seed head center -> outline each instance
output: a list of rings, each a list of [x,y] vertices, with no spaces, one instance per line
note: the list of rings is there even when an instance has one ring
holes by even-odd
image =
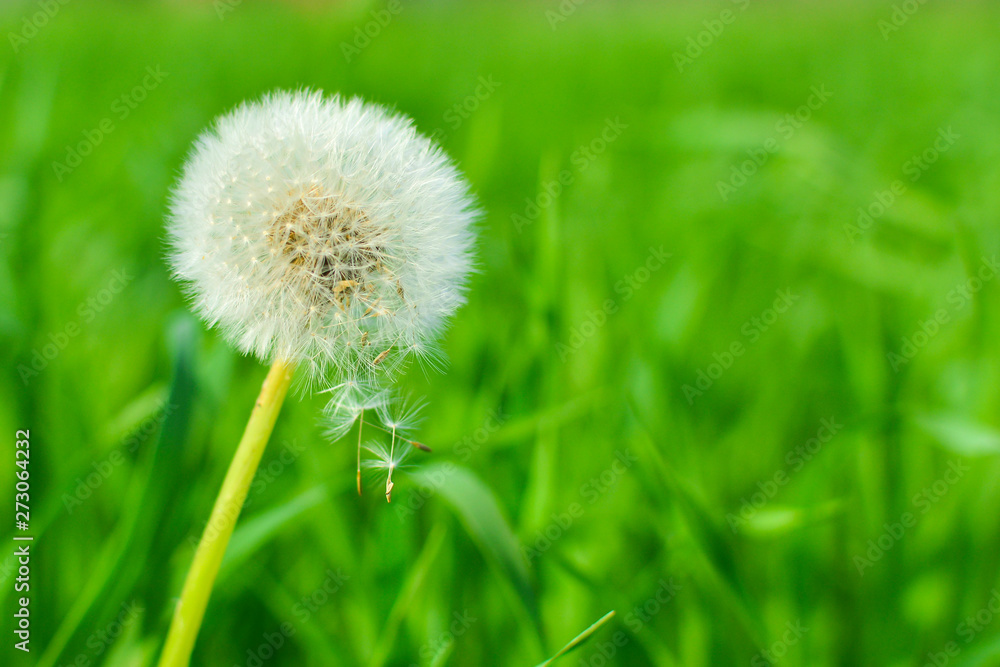
[[[266,236],[273,253],[285,261],[285,277],[295,285],[306,305],[311,308],[335,306],[346,312],[353,300],[368,303],[376,292],[376,281],[390,277],[385,246],[385,235],[370,219],[363,210],[334,195],[325,193],[315,187],[295,199],[287,208],[277,212],[272,225]]]

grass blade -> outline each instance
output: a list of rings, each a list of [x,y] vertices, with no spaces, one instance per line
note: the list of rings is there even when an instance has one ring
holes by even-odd
[[[492,560],[511,583],[531,615],[535,617],[535,598],[525,563],[519,552],[519,544],[492,491],[476,475],[466,468],[449,463],[426,466],[412,475],[421,483],[433,488],[448,502],[463,524],[470,535],[487,557]],[[434,485],[434,480],[446,479],[446,483]]]
[[[598,620],[579,634],[554,655],[535,667],[545,667],[549,665],[559,658],[573,651],[588,641],[592,635],[610,620],[615,615],[615,611],[611,610]]]

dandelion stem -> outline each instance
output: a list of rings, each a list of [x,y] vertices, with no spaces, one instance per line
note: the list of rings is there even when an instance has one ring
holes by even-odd
[[[294,369],[293,365],[279,360],[273,364],[263,386],[230,466],[187,575],[181,595],[174,614],[158,667],[187,667],[213,586],[236,522],[288,389]]]

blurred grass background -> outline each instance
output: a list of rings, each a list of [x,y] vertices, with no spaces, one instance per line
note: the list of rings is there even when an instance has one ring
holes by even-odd
[[[444,344],[452,364],[445,375],[407,374],[405,388],[430,400],[421,438],[436,450],[396,486],[391,506],[372,484],[362,500],[353,491],[353,444],[323,441],[319,397],[295,397],[284,407],[195,647],[194,665],[536,665],[612,608],[618,615],[559,665],[1000,665],[1000,618],[995,618],[1000,552],[998,284],[988,262],[1000,249],[1000,7],[987,2],[927,3],[883,37],[892,3],[437,3],[298,5],[222,1],[215,3],[11,3],[0,12],[0,345],[0,433],[32,429],[32,654],[13,651],[13,545],[0,552],[4,665],[154,665],[186,567],[265,371],[191,318],[163,263],[166,195],[195,136],[220,112],[275,87],[318,87],[395,106],[440,140],[473,182],[484,209],[480,273]],[[958,136],[924,169],[912,162],[948,131]],[[813,86],[831,93],[800,122],[785,118],[810,102]],[[13,448],[3,458],[3,484],[13,498]],[[45,19],[34,35],[23,23],[40,12]],[[95,144],[66,172],[80,142]],[[859,206],[874,216],[865,230],[857,225]]]

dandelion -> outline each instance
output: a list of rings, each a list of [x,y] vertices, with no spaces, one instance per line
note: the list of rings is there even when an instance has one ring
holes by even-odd
[[[437,367],[442,359],[435,343],[451,315],[462,304],[471,262],[475,212],[466,183],[444,153],[428,139],[418,134],[408,119],[371,104],[303,91],[274,93],[257,102],[245,103],[221,118],[199,138],[172,195],[168,225],[171,266],[199,315],[238,349],[272,365],[209,519],[212,532],[203,534],[177,606],[160,663],[161,667],[187,665],[224,551],[296,368],[307,387],[333,383],[327,414],[331,435],[342,437],[359,417],[359,491],[361,435],[366,410],[387,414],[389,398],[379,381],[390,378],[412,357]],[[375,459],[388,464],[387,500],[393,486],[391,475],[413,441],[402,439],[403,420],[385,424],[393,438],[386,456]]]
[[[466,185],[443,152],[417,133],[408,120],[376,106],[303,92],[274,94],[257,103],[244,104],[222,118],[197,143],[173,197],[170,218],[171,262],[176,276],[184,282],[198,313],[239,349],[269,363],[280,359],[307,368],[307,381],[325,377],[328,371],[365,378],[377,369],[391,372],[398,364],[388,359],[395,349],[400,360],[411,354],[437,360],[434,342],[449,317],[462,302],[471,259],[473,209]]]

